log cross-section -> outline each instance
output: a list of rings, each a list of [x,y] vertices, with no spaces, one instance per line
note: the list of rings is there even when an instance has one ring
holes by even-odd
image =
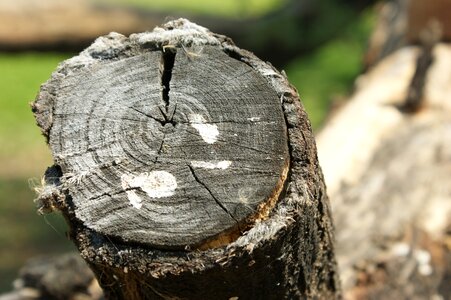
[[[128,38],[114,33],[100,38],[78,56],[64,62],[42,88],[33,106],[37,121],[47,139],[56,164],[46,173],[47,185],[37,202],[42,212],[55,209],[61,211],[69,222],[72,237],[86,261],[90,264],[109,297],[121,299],[170,298],[207,299],[215,296],[244,299],[277,298],[293,295],[335,295],[338,287],[335,271],[328,206],[309,123],[301,107],[296,93],[281,74],[249,53],[234,46],[228,38],[213,34],[203,28],[180,18],[148,33],[132,35]],[[259,274],[255,282],[242,289],[244,283],[230,282],[240,278],[236,273],[246,264],[243,276],[254,263],[256,269],[273,269],[274,274]],[[258,290],[258,284],[269,281],[279,287],[271,294]],[[200,289],[205,280],[212,280],[216,285]],[[292,267],[286,279],[278,279]],[[235,258],[243,255],[247,257],[232,263]]]

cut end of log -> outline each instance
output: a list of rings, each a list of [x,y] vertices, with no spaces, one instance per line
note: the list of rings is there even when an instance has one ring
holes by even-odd
[[[226,245],[235,240],[254,223],[266,219],[278,200],[288,174],[289,160],[287,129],[279,94],[271,83],[271,77],[280,76],[270,67],[253,66],[238,57],[228,40],[184,19],[179,19],[147,33],[133,34],[128,38],[116,33],[101,37],[79,55],[62,63],[49,81],[43,86],[32,107],[38,123],[48,140],[56,165],[61,171],[59,182],[51,184],[59,190],[48,195],[41,193],[40,204],[44,211],[64,208],[75,221],[98,233],[127,243],[147,245],[159,249],[212,248]],[[65,200],[51,198],[56,194]]]
[[[251,53],[238,48],[226,37],[215,34],[186,20],[180,19],[166,24],[150,33],[135,34],[128,37],[113,33],[97,40],[78,56],[63,62],[42,89],[33,106],[33,111],[53,153],[55,165],[47,174],[46,184],[51,192],[41,193],[38,203],[43,210],[60,210],[70,225],[70,236],[95,274],[109,299],[291,299],[315,296],[322,299],[339,299],[339,285],[333,251],[332,227],[322,174],[317,161],[316,148],[310,124],[296,92],[283,75]],[[50,179],[57,170],[57,180]]]

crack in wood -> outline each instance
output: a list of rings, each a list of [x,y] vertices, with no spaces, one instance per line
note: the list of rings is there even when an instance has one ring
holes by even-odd
[[[165,142],[166,134],[163,134],[163,138],[162,139],[159,147],[157,151],[157,154],[155,158],[154,163],[157,163],[160,155],[162,153],[164,144]]]
[[[128,155],[129,157],[134,159],[142,164],[143,166],[147,166],[151,167],[154,166],[145,161],[140,159],[130,151],[125,148],[123,148],[124,153]]]
[[[172,76],[172,71],[174,66],[176,53],[177,52],[175,48],[163,48],[160,65],[161,84],[162,90],[161,96],[163,101],[165,105],[165,109],[164,111],[160,108],[159,108],[162,113],[165,120],[164,124],[170,123],[175,126],[175,124],[172,119],[175,111],[169,115],[170,97],[169,98],[170,87],[170,83]]]
[[[58,93],[58,115],[53,117],[55,125],[50,143],[56,162],[64,166],[63,186],[73,199],[74,218],[92,230],[107,236],[120,236],[127,244],[140,243],[157,248],[184,249],[185,245],[196,246],[208,241],[208,247],[217,248],[233,242],[261,216],[259,210],[269,211],[269,205],[260,204],[273,195],[273,185],[278,176],[283,159],[287,159],[286,134],[277,93],[256,71],[229,57],[213,45],[204,46],[202,55],[191,60],[185,56],[180,45],[162,43],[150,52],[147,48],[110,63],[102,63],[97,69],[83,68],[75,73]],[[171,172],[176,178],[181,189],[166,201],[155,199],[139,186],[147,185],[149,172]],[[60,87],[65,77],[55,77],[55,81],[49,85]],[[237,160],[241,164],[224,172],[229,162]],[[48,117],[48,108],[37,117]],[[128,188],[125,183],[134,181],[133,188]],[[47,102],[43,100],[37,104],[51,106]],[[135,210],[141,205],[145,212]],[[122,176],[130,179],[123,184]],[[67,68],[77,67],[69,64]]]
[[[133,107],[128,107],[131,109],[141,114],[154,120],[160,124],[163,127],[167,124],[169,123],[175,126],[175,122],[166,119],[166,116],[159,106],[159,108],[165,119],[166,120],[161,120],[149,114],[143,112]],[[154,164],[158,162],[159,155],[161,154],[165,140],[166,134],[164,133],[159,147],[157,151],[157,155],[156,155],[154,160],[152,160]]]
[[[151,115],[141,111],[133,107],[128,107],[131,109],[138,113],[139,113],[145,116],[154,120],[163,126],[167,123],[166,120],[161,120]],[[162,112],[163,116],[165,116],[163,111],[159,110]]]
[[[171,123],[174,127],[176,126],[176,122],[173,119],[175,113],[176,105],[175,106],[174,111],[172,113],[170,118],[168,118],[168,109],[167,107],[165,108],[166,112],[161,109],[163,108],[159,107],[158,108],[163,115],[164,121],[162,123],[163,126],[169,123],[170,125]]]
[[[239,226],[239,222],[232,214],[221,202],[219,199],[217,199],[208,186],[202,181],[200,179],[195,172],[193,167],[191,165],[187,165],[192,175],[196,182],[197,182],[207,190],[210,195],[215,201]]]
[[[101,194],[97,195],[93,197],[88,198],[88,201],[93,201],[99,199],[99,198],[107,196],[111,198],[116,195],[127,192],[124,190],[122,190],[120,191],[112,193],[110,192],[105,192]]]
[[[88,198],[89,201],[93,201],[99,199],[99,198],[107,196],[111,198],[114,196],[115,196],[126,193],[128,191],[139,191],[144,192],[142,188],[140,187],[129,187],[125,188],[121,188],[120,190],[113,191],[115,190],[113,190],[109,192],[104,192],[101,194]]]

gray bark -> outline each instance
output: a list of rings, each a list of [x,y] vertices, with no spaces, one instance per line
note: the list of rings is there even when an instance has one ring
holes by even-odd
[[[132,35],[128,38],[116,33],[102,37],[78,56],[63,63],[42,88],[33,106],[37,121],[48,141],[56,164],[46,172],[46,185],[37,201],[40,212],[61,211],[70,225],[70,235],[83,257],[92,268],[109,299],[258,299],[335,298],[339,296],[339,285],[335,267],[331,218],[321,171],[316,156],[316,149],[309,122],[296,93],[283,75],[248,52],[235,47],[230,40],[180,18],[152,32]]]

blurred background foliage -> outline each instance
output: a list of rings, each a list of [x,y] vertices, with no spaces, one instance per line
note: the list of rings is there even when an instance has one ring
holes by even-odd
[[[315,131],[320,128],[333,103],[342,101],[352,88],[352,83],[362,70],[362,61],[368,38],[375,20],[375,13],[370,1],[350,1],[330,0],[316,1],[262,0],[193,1],[173,0],[95,0],[95,6],[113,6],[132,10],[142,15],[155,12],[160,16],[180,17],[185,16],[216,31],[210,24],[224,24],[225,32],[219,32],[231,36],[238,46],[254,52],[264,60],[269,61],[281,70],[285,70],[291,83],[297,88]],[[46,81],[59,62],[74,55],[85,47],[84,42],[67,47],[47,46],[33,53],[34,46],[15,49],[4,46],[0,52],[0,243],[0,292],[10,289],[12,279],[16,276],[18,268],[30,257],[42,254],[56,253],[74,249],[66,237],[64,221],[55,215],[39,216],[35,213],[33,188],[38,187],[45,168],[51,164],[51,157],[32,115],[29,104],[38,92],[40,84]],[[293,6],[301,13],[295,13]],[[161,18],[160,23],[168,20]],[[205,19],[207,24],[201,23]],[[2,7],[0,2],[0,15]]]
[[[218,0],[208,0],[210,1],[198,0],[183,1],[179,0],[154,0],[150,1],[146,0],[96,0],[96,2],[104,4],[110,4],[123,5],[129,7],[134,7],[140,9],[166,11],[201,14],[214,15],[231,18],[254,17],[260,16],[283,6],[286,0]]]

